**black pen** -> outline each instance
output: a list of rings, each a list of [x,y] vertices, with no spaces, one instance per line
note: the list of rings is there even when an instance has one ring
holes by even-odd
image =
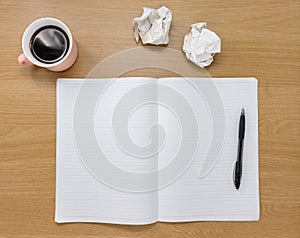
[[[237,160],[235,164],[234,171],[234,184],[237,190],[238,189],[239,189],[241,183],[242,173],[243,152],[244,145],[245,127],[245,112],[244,107],[241,112],[239,123],[238,141],[238,145]]]

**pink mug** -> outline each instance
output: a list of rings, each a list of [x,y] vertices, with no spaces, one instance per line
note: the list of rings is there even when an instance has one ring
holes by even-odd
[[[77,58],[78,52],[77,46],[75,41],[72,36],[71,32],[67,26],[61,21],[57,19],[53,18],[41,18],[31,23],[26,29],[23,35],[22,40],[22,45],[23,53],[19,55],[18,60],[19,64],[24,65],[34,65],[45,68],[52,71],[62,71],[66,70],[72,66],[75,62]],[[33,37],[37,34],[37,32],[48,27],[53,27],[60,30],[63,34],[67,40],[68,44],[63,55],[55,61],[46,62],[41,59],[35,55],[33,51],[31,46]],[[59,40],[59,38],[58,38],[54,40]]]

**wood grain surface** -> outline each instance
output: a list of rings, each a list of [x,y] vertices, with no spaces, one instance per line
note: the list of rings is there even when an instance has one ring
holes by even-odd
[[[71,1],[1,0],[0,5],[0,176],[0,237],[300,237],[300,127],[299,89],[300,83],[300,2],[295,0],[269,0],[223,1],[219,0],[165,1],[128,1],[115,0],[87,1],[75,0]],[[102,224],[67,224],[59,225],[54,222],[55,194],[56,92],[55,93],[56,77],[84,77],[98,62],[120,51],[137,46],[133,35],[132,19],[141,14],[143,5],[156,8],[166,4],[173,12],[173,17],[169,47],[181,51],[184,34],[188,32],[192,23],[206,20],[209,28],[218,33],[222,40],[222,53],[216,56],[212,65],[206,69],[214,77],[257,77],[259,81],[259,150],[260,178],[261,218],[259,222],[201,222],[174,224],[160,223],[144,226],[129,226]],[[66,72],[54,73],[37,67],[22,67],[17,64],[17,57],[21,50],[21,35],[29,23],[38,18],[46,16],[60,18],[70,27],[79,46],[79,56],[75,66]],[[149,69],[130,72],[130,76],[139,75],[159,77],[171,76],[169,72]]]

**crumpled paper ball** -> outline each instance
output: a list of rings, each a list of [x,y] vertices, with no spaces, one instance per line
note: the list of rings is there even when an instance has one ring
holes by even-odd
[[[213,56],[217,53],[221,53],[221,40],[218,35],[214,32],[206,28],[206,22],[202,22],[191,25],[191,32],[186,34],[184,39],[183,50],[185,52],[187,59],[188,59],[197,65],[203,68],[211,64],[213,60]]]
[[[156,45],[163,44],[169,44],[169,32],[172,19],[172,12],[167,7],[163,6],[158,9],[154,9],[146,7],[143,8],[143,13],[140,17],[134,18],[133,22],[135,30],[135,38],[138,43],[140,37],[144,45],[145,44],[152,44]]]

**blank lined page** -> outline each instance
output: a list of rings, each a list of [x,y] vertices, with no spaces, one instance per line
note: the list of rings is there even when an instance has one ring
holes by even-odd
[[[112,186],[114,181],[101,181],[101,176],[97,178],[85,165],[78,152],[75,141],[74,132],[74,110],[79,91],[85,79],[58,79],[57,84],[57,145],[56,210],[55,222],[98,222],[124,224],[145,224],[152,223],[157,221],[157,204],[158,200],[156,191],[145,193],[134,193],[126,191],[120,191],[120,188]],[[113,110],[120,97],[132,88],[150,81],[152,79],[141,78],[128,80],[124,79],[114,86],[109,87],[108,95],[101,98],[104,103],[99,102],[96,107],[94,116],[95,125],[93,125],[95,134],[100,145],[105,155],[115,165],[127,171],[140,171],[153,170],[157,165],[151,160],[139,160],[131,157],[118,148],[111,135],[112,129],[110,117],[112,116]],[[155,108],[149,107],[134,118],[138,122],[129,124],[130,132],[137,144],[147,143],[142,138],[147,137],[140,134],[145,131],[153,117],[157,118]],[[93,79],[92,84],[100,89],[108,85],[109,79]],[[121,179],[112,171],[104,171],[113,179]],[[82,97],[87,100],[84,106],[88,107],[91,90]],[[89,115],[87,115],[81,119],[84,126],[88,124]],[[126,184],[132,185],[125,176],[121,180],[126,189]],[[85,113],[84,108],[79,108],[79,114]],[[153,92],[149,91],[149,94],[156,94],[155,89]],[[88,141],[89,138],[78,138]],[[97,154],[92,155],[97,159]],[[92,150],[88,146],[86,150]],[[85,129],[85,126],[79,129]]]
[[[211,145],[213,150],[220,150],[212,144],[213,123],[217,123],[218,118],[212,118],[212,110],[207,99],[202,95],[208,92],[202,90],[210,90],[207,85],[209,79],[188,79],[201,87],[198,91],[183,78],[165,78],[159,80],[160,84],[172,88],[181,93],[192,106],[198,120],[199,138],[199,149],[191,164],[184,173],[179,176],[175,181],[159,191],[159,220],[168,222],[201,221],[211,220],[222,221],[255,221],[259,219],[259,193],[258,160],[258,115],[257,92],[257,80],[253,78],[217,78],[213,80],[224,107],[225,131],[224,143],[220,152],[220,156],[207,156],[209,146]],[[245,108],[246,118],[246,131],[244,144],[243,171],[241,186],[238,191],[233,184],[233,173],[234,165],[237,159],[238,129],[241,108]],[[174,128],[173,133],[168,139],[167,152],[161,152],[159,160],[162,166],[173,159],[180,144],[176,140],[181,137],[178,123],[172,119],[173,115],[162,108],[159,112],[159,122],[168,121],[172,123],[169,127]],[[216,132],[216,136],[223,137],[222,130]],[[203,166],[207,166],[204,176],[199,172],[203,170]],[[215,97],[217,92],[212,90],[210,95]],[[187,140],[180,143],[191,143]],[[220,113],[220,119],[222,119],[222,113]]]

